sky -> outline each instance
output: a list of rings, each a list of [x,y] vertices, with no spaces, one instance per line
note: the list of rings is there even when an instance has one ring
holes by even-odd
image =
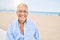
[[[60,12],[60,0],[0,0],[0,10],[16,10],[17,5],[21,3],[22,3],[22,2],[27,4],[29,8],[28,7],[29,11],[34,11],[47,12]]]

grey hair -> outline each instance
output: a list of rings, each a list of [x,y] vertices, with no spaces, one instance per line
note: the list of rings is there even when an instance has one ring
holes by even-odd
[[[28,8],[27,4],[23,3],[20,3],[17,7],[17,8],[21,5],[26,6],[24,7]]]

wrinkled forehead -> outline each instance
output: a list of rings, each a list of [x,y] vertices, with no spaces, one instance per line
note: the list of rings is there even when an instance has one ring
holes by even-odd
[[[20,4],[17,6],[17,10],[28,10],[28,6],[25,4]]]

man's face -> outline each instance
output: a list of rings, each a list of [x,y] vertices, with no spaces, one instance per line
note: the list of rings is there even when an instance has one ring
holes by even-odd
[[[17,12],[18,20],[21,22],[25,22],[26,18],[27,20],[28,11],[27,7],[23,5],[21,5],[17,8]]]

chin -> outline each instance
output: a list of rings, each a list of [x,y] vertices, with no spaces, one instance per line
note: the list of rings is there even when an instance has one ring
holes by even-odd
[[[26,21],[23,19],[21,19],[21,21]]]
[[[25,22],[26,19],[20,19],[21,22]]]

